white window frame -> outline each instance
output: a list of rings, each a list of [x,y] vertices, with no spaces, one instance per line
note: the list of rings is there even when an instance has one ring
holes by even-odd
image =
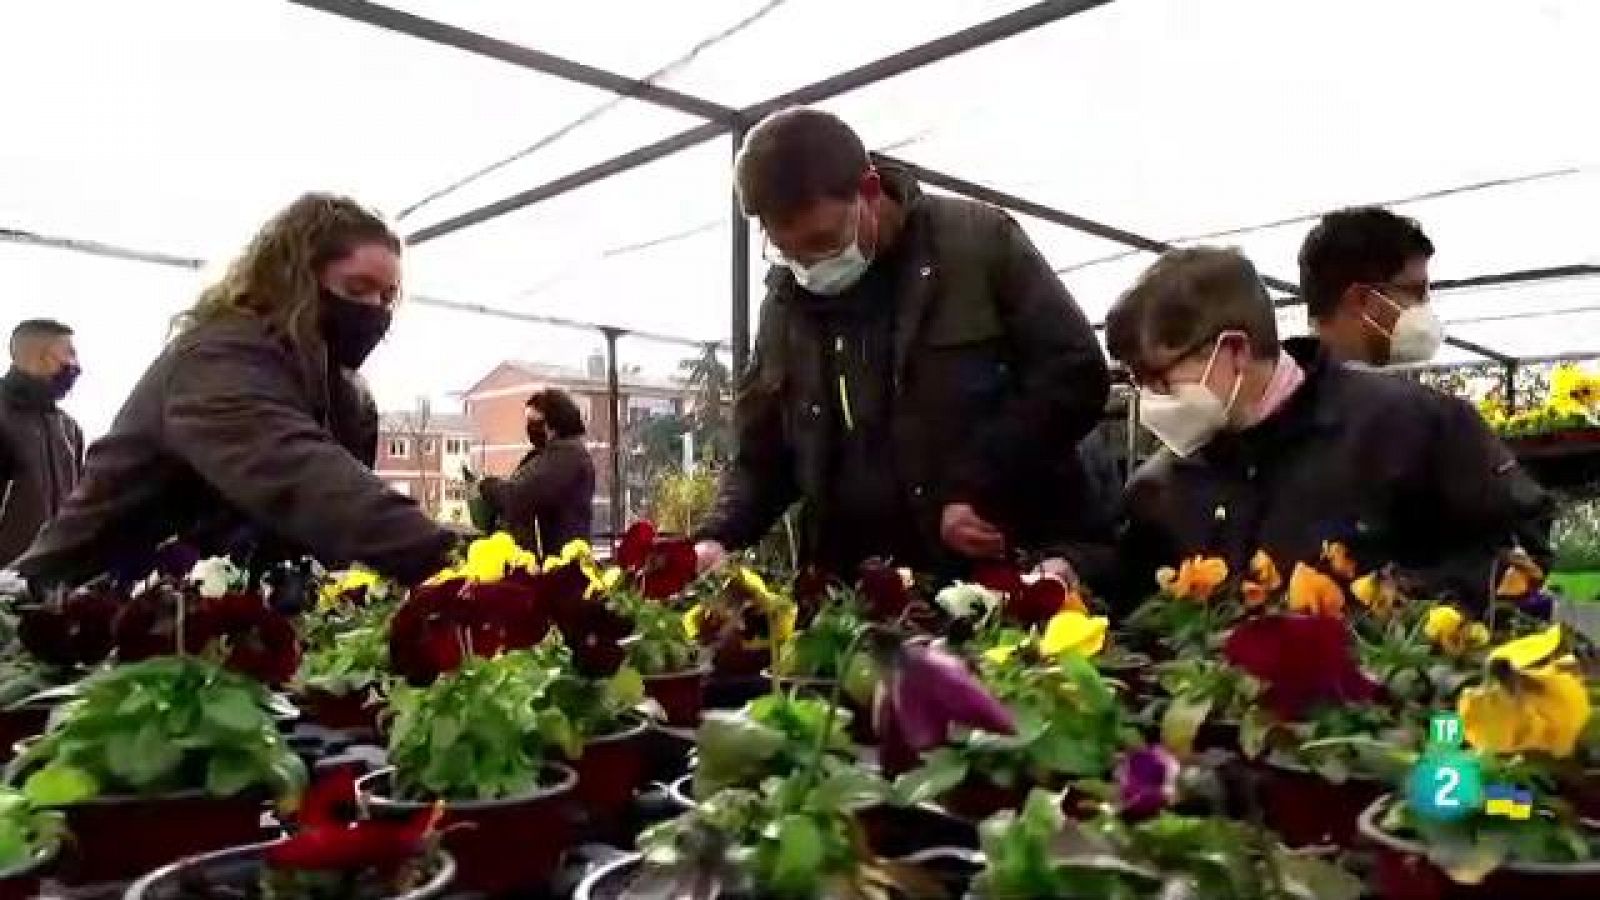
[[[405,459],[410,457],[410,443],[409,439],[402,437],[391,437],[388,441],[388,455],[392,458]]]

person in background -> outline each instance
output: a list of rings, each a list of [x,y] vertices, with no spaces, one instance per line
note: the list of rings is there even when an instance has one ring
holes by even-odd
[[[1285,579],[1296,562],[1317,562],[1327,541],[1344,543],[1362,573],[1393,562],[1404,585],[1479,606],[1486,602],[1492,568],[1503,550],[1519,544],[1537,557],[1547,555],[1550,498],[1531,481],[1470,405],[1407,379],[1340,366],[1327,344],[1312,337],[1278,343],[1273,303],[1250,261],[1233,249],[1197,247],[1166,252],[1113,306],[1106,321],[1109,352],[1128,367],[1140,389],[1140,418],[1167,448],[1139,469],[1126,492],[1119,554],[1121,603],[1132,604],[1154,591],[1154,571],[1197,555],[1222,557],[1232,573],[1243,573],[1258,549],[1268,553]]]
[[[772,267],[750,366],[742,375],[735,409],[736,451],[697,549],[703,569],[719,564],[728,551],[756,543],[795,500],[803,500],[800,561],[848,577],[869,557],[952,576],[973,560],[991,560],[1056,541],[1083,523],[1084,477],[1074,447],[1099,419],[1108,394],[1108,371],[1092,328],[1053,271],[1015,221],[998,209],[966,199],[924,194],[910,172],[870,155],[850,126],[827,112],[793,107],[774,114],[751,130],[736,161],[736,189],[743,211],[761,222]]]
[[[1435,248],[1417,222],[1379,207],[1358,207],[1328,213],[1308,234],[1299,252],[1300,284],[1314,330],[1333,357],[1356,366],[1368,367],[1427,362],[1436,354],[1444,338],[1443,326],[1429,300],[1429,262]]]
[[[58,510],[76,484],[82,469],[84,442],[80,427],[57,404],[70,392],[80,373],[71,329],[58,321],[38,319],[21,322],[12,332],[9,346],[11,366],[0,382],[0,570],[5,568],[30,545],[41,526]]]
[[[333,565],[359,561],[406,584],[422,580],[449,562],[456,541],[409,499],[390,490],[371,471],[377,440],[377,412],[358,370],[387,331],[400,293],[402,242],[382,218],[347,198],[315,192],[300,197],[268,222],[217,282],[203,290],[194,306],[177,318],[172,339],[135,385],[105,437],[92,445],[79,487],[15,566],[37,588],[77,585],[107,572],[137,578],[148,572],[158,545],[177,537],[204,555],[228,553],[257,570],[273,562],[309,554]]]
[[[570,540],[589,540],[592,528],[595,475],[593,461],[585,442],[585,425],[575,402],[565,391],[548,387],[529,396],[526,408],[526,429],[531,448],[509,479],[489,477],[482,480],[479,490],[501,524],[506,527],[521,546],[544,555],[558,553]]]

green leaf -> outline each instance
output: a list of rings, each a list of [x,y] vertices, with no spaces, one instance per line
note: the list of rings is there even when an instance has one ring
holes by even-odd
[[[206,720],[227,731],[238,733],[257,731],[266,719],[263,712],[250,692],[237,688],[217,690],[205,699],[204,716]]]
[[[241,754],[224,752],[212,755],[207,769],[206,784],[206,791],[215,797],[226,797],[236,794],[258,781],[259,773],[253,759]]]
[[[182,760],[184,751],[168,738],[159,721],[151,719],[135,733],[120,732],[113,735],[106,749],[107,762],[113,775],[130,787],[140,791],[155,786],[174,771]]]
[[[1509,847],[1503,835],[1491,834],[1480,834],[1473,840],[1456,840],[1428,843],[1428,854],[1430,861],[1441,868],[1456,883],[1466,885],[1477,885],[1506,860]]]
[[[788,815],[780,821],[777,828],[777,847],[771,875],[773,890],[784,895],[804,895],[812,892],[808,890],[820,879],[825,858],[823,836],[815,821],[808,817],[799,815]]]
[[[705,796],[721,787],[745,784],[753,777],[759,779],[767,761],[779,753],[786,743],[782,732],[740,714],[710,711],[704,717],[696,736],[698,763],[695,780],[696,796]]]
[[[1213,701],[1208,697],[1198,699],[1176,695],[1171,701],[1161,721],[1161,741],[1165,748],[1178,757],[1185,758],[1193,752],[1195,738],[1213,708]]]
[[[969,773],[969,766],[958,752],[942,750],[935,753],[923,766],[901,775],[894,781],[894,794],[897,802],[904,805],[915,805],[937,799],[964,782]]]
[[[32,774],[23,785],[23,792],[32,804],[43,807],[65,806],[91,799],[99,794],[100,786],[91,773],[83,769],[64,763],[53,763]]]
[[[440,714],[433,719],[430,739],[434,753],[443,753],[448,751],[461,735],[462,727],[460,720],[453,716],[446,714]]]
[[[1264,752],[1268,736],[1276,724],[1270,713],[1259,707],[1253,707],[1239,720],[1238,737],[1241,752],[1248,758],[1257,760]]]
[[[618,708],[626,709],[636,705],[643,700],[645,693],[644,681],[639,671],[629,666],[623,666],[609,679],[608,688],[612,699]]]

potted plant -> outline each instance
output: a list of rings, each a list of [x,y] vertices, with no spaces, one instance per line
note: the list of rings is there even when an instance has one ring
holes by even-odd
[[[1361,818],[1362,835],[1378,849],[1378,884],[1387,895],[1456,898],[1513,896],[1592,897],[1600,886],[1600,833],[1581,819],[1562,790],[1564,773],[1593,736],[1591,690],[1573,657],[1565,654],[1563,629],[1558,625],[1502,644],[1489,653],[1479,682],[1463,690],[1455,705],[1465,744],[1435,741],[1414,767],[1404,797],[1387,797],[1375,802]]]
[[[409,819],[386,821],[350,817],[358,807],[354,771],[343,767],[323,776],[302,798],[295,815],[295,832],[289,837],[194,856],[156,870],[135,882],[126,893],[127,900],[177,900],[198,895],[287,900],[418,900],[441,896],[454,877],[454,860],[439,847],[439,807],[428,808]]]
[[[0,760],[9,760],[17,743],[42,732],[55,705],[66,695],[53,690],[74,684],[109,655],[113,644],[110,622],[124,598],[108,584],[102,583],[71,593],[60,593],[41,600],[21,594],[6,597],[8,618],[15,641],[8,640],[7,658],[0,680]]]
[[[953,813],[976,822],[1001,809],[1018,807],[1032,787],[1062,788],[1071,782],[1087,788],[1109,777],[1120,751],[1140,740],[1118,697],[1090,661],[1104,647],[1107,621],[1073,609],[1055,613],[1043,633],[1003,640],[985,651],[978,669],[983,684],[1014,716],[1014,733],[968,730],[930,754],[921,768],[900,778],[915,799],[934,798]]]
[[[1019,812],[1005,811],[984,822],[980,830],[985,866],[974,881],[971,896],[978,898],[1047,897],[1075,900],[1107,900],[1130,897],[1199,897],[1232,900],[1260,897],[1293,897],[1305,900],[1354,900],[1361,896],[1361,882],[1328,862],[1286,850],[1270,833],[1248,823],[1217,816],[1187,816],[1147,809],[1142,817],[1107,813],[1088,821],[1073,821],[1063,814],[1060,796],[1036,789]]]
[[[276,727],[271,696],[260,682],[196,656],[163,656],[94,673],[82,682],[77,696],[57,710],[46,733],[11,762],[6,774],[36,805],[61,808],[74,838],[67,873],[77,883],[125,879],[182,856],[258,840],[263,800],[296,796],[305,782],[305,768]]]
[[[376,736],[378,713],[381,708],[383,684],[389,673],[389,621],[394,609],[381,601],[366,605],[344,608],[336,615],[322,613],[323,625],[338,625],[308,647],[295,678],[296,700],[314,722],[327,728],[353,732],[362,736]]]
[[[58,811],[40,809],[33,805],[23,793],[10,788],[0,788],[0,900],[23,900],[37,896],[42,877],[55,860],[64,836],[64,819]]]
[[[659,537],[652,523],[641,521],[631,526],[617,548],[616,567],[600,577],[606,604],[630,623],[632,631],[624,640],[626,664],[644,677],[645,693],[659,704],[669,727],[692,728],[698,724],[709,667],[705,648],[688,632],[683,611],[672,603],[693,582],[698,568],[692,544],[688,539]]]
[[[377,818],[413,818],[440,801],[444,806],[444,844],[458,863],[457,881],[463,888],[491,893],[539,888],[548,882],[570,840],[565,800],[578,781],[572,769],[551,759],[559,744],[571,742],[575,731],[563,712],[550,702],[548,691],[560,673],[520,649],[489,658],[469,653],[425,688],[398,683],[390,694],[389,761],[393,768],[368,777],[361,785],[362,800]]]
[[[871,850],[866,833],[851,811],[887,796],[887,785],[862,770],[842,766],[827,772],[807,767],[785,778],[769,780],[760,790],[728,789],[675,819],[655,826],[639,836],[640,856],[628,857],[593,874],[576,891],[579,899],[617,896],[622,889],[663,896],[706,896],[802,898],[845,897],[930,898],[948,895],[936,878],[910,863],[882,859]]]
[[[644,683],[638,672],[624,665],[607,677],[593,677],[579,672],[568,649],[559,646],[541,647],[535,655],[538,665],[553,673],[544,693],[547,702],[560,713],[565,727],[553,736],[579,778],[573,796],[576,806],[588,823],[603,833],[618,826],[646,779],[648,721],[635,710],[645,698]]]

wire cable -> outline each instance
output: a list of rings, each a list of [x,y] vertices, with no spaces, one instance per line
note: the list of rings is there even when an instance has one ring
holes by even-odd
[[[402,221],[423,207],[472,184],[489,175],[540,151],[621,105],[632,97],[628,94],[618,94],[599,104],[512,154],[480,168],[441,188],[437,189],[402,209],[396,216],[396,221]],[[653,71],[640,80],[641,85],[650,85],[679,71],[710,49],[745,30],[785,4],[788,0],[768,0],[761,7],[732,25],[699,41],[684,54]]]

